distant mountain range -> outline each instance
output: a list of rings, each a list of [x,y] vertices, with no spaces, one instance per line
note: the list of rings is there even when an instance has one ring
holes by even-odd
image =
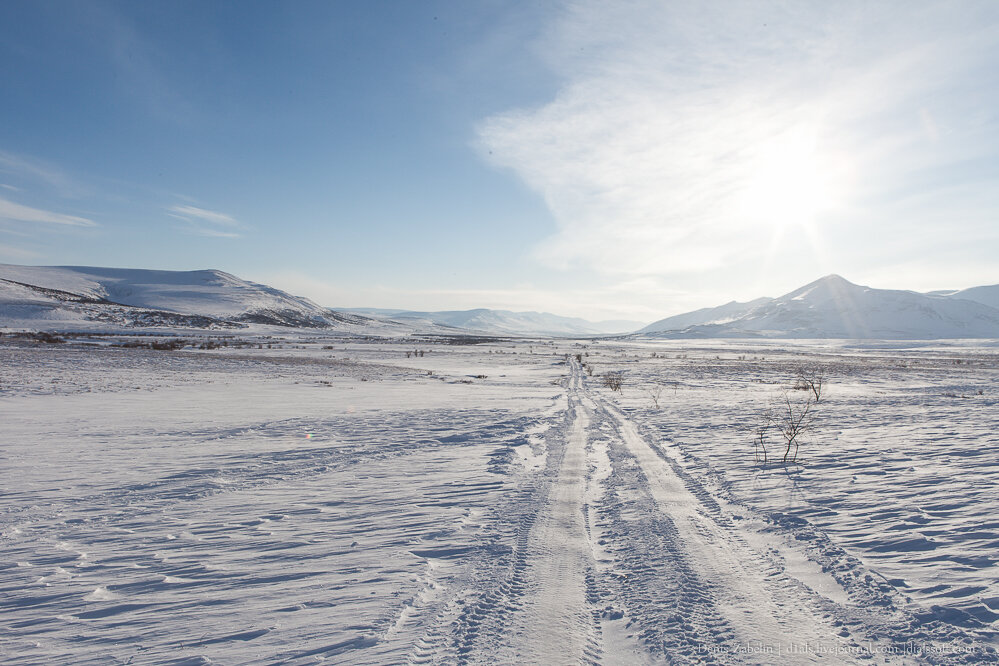
[[[477,309],[457,311],[432,311],[428,312],[370,308],[351,308],[348,312],[369,316],[386,317],[399,322],[424,323],[473,330],[511,335],[534,335],[557,336],[619,334],[636,330],[642,324],[636,321],[612,320],[594,322],[583,319],[536,312],[516,312],[507,310]]]
[[[364,308],[347,311],[323,307],[309,300],[216,270],[176,271],[86,267],[48,267],[0,265],[0,327],[37,329],[119,327],[236,328],[256,325],[329,329],[350,334],[392,336],[412,334],[484,334],[514,336],[594,336],[632,332],[641,324],[625,321],[596,322],[544,313],[484,309],[429,312]],[[760,298],[745,303],[733,302],[662,319],[628,335],[637,338],[811,338],[890,339],[999,338],[999,285],[975,287],[958,291],[917,292],[877,289],[856,285],[837,275],[829,275],[777,298]]]
[[[837,275],[829,275],[777,298],[763,298],[745,303],[732,302],[725,305],[667,318],[653,323],[638,331],[638,336],[682,338],[742,338],[749,337],[774,338],[917,339],[962,338],[999,338],[999,285],[977,287],[959,291],[920,293],[909,291],[876,289],[854,284]]]
[[[202,328],[230,328],[255,324],[307,328],[328,328],[349,333],[383,335],[471,333],[501,335],[593,335],[628,332],[641,325],[637,322],[593,322],[544,313],[478,309],[469,311],[419,312],[400,310],[361,309],[349,312],[323,307],[306,298],[294,296],[273,287],[247,281],[219,270],[175,271],[68,266],[52,267],[0,265],[0,326],[28,328],[36,327],[109,325],[129,328],[155,326]]]

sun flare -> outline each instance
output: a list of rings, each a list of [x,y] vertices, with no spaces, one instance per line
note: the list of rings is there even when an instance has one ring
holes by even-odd
[[[832,202],[834,190],[827,159],[818,149],[814,133],[803,130],[792,130],[765,143],[750,162],[751,166],[741,201],[741,213],[745,221],[755,226],[769,227],[778,232],[793,226],[807,226],[814,223],[819,213],[828,208]]]

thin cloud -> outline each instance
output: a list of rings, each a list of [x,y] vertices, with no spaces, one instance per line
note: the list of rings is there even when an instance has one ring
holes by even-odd
[[[52,187],[62,196],[70,198],[79,197],[86,193],[85,188],[57,167],[41,160],[0,150],[0,171],[42,182]],[[4,183],[3,188],[18,192],[18,187]]]
[[[0,197],[0,219],[10,220],[20,222],[49,224],[78,227],[95,227],[100,225],[87,218],[59,213],[31,207],[16,203]]]
[[[186,230],[190,233],[207,237],[218,238],[238,238],[243,235],[236,230],[242,226],[235,218],[227,214],[191,205],[174,205],[166,210],[168,215],[187,223]]]
[[[195,228],[190,231],[198,235],[215,238],[239,238],[243,235],[235,232],[228,232],[206,228]]]
[[[952,5],[927,3],[904,13],[867,3],[718,3],[570,2],[546,41],[546,61],[566,80],[552,101],[540,107],[512,110],[484,119],[477,131],[484,158],[511,170],[543,197],[559,228],[533,252],[545,264],[563,269],[582,268],[625,277],[726,273],[730,283],[734,266],[742,275],[768,261],[777,267],[793,252],[795,268],[816,271],[816,262],[849,253],[848,247],[811,248],[823,242],[822,230],[839,224],[868,225],[921,172],[982,156],[994,142],[981,140],[994,130],[995,116],[986,117],[980,91],[990,88],[981,78],[982,54],[996,50],[996,16],[987,3],[967,5],[968,11],[955,12]],[[955,203],[930,184],[937,210]],[[935,234],[927,219],[908,219],[908,225],[926,225],[927,240]]]
[[[238,226],[239,224],[232,216],[222,213],[188,205],[176,205],[168,209],[176,215],[186,219],[195,218],[211,223],[227,226]]]

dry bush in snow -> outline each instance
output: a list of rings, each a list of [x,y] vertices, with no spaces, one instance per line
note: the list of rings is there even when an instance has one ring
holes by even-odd
[[[613,391],[621,391],[623,384],[623,373],[619,371],[614,372],[609,372],[603,375],[603,385]]]
[[[812,393],[815,403],[821,402],[821,396],[825,378],[817,368],[803,368],[799,369],[792,387],[795,390],[808,391]]]
[[[754,450],[756,461],[768,463],[768,456],[766,447],[767,437],[771,432],[776,432],[783,441],[784,447],[781,463],[796,462],[798,451],[805,435],[812,430],[815,423],[815,408],[817,401],[812,393],[804,401],[793,400],[790,393],[785,392],[782,398],[764,412],[760,424],[756,430],[754,441]]]

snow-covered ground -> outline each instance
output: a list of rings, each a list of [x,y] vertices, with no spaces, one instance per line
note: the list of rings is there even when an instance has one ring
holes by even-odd
[[[124,337],[82,337],[58,345],[9,335],[0,338],[0,659],[5,663],[610,663],[998,663],[999,573],[999,348],[982,341],[917,345],[726,341],[631,343],[544,340],[455,345],[446,340],[374,341],[292,333],[264,338],[246,333],[248,345],[177,350],[119,347]],[[789,389],[801,367],[825,379],[814,425],[793,465],[756,462],[753,441],[762,410]],[[603,386],[607,372],[622,372],[621,392]]]

